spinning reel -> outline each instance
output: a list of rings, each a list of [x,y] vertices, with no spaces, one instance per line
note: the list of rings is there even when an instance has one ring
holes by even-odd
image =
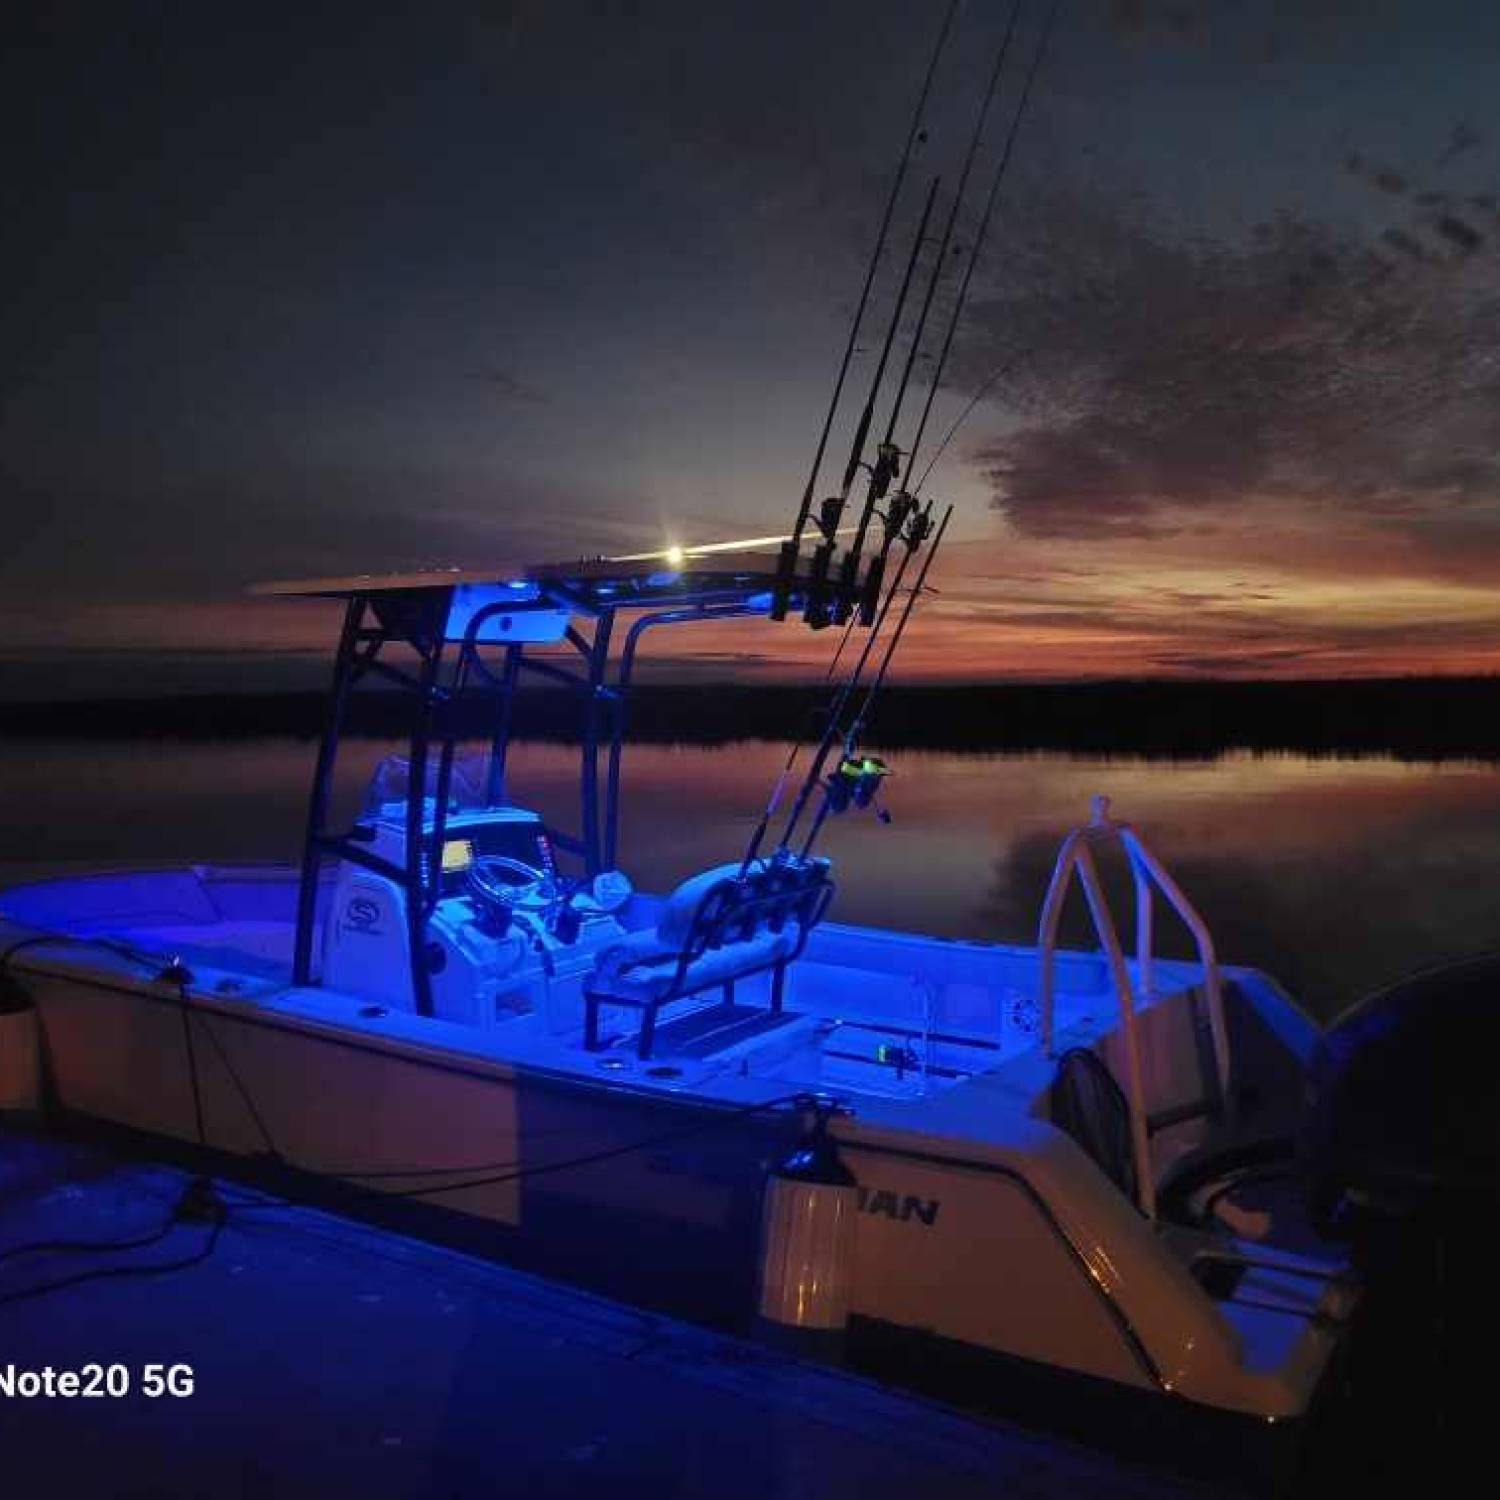
[[[881,758],[867,755],[845,755],[826,781],[828,811],[837,816],[852,807],[861,809],[873,805],[879,822],[889,823],[892,815],[878,800],[883,780],[893,772]]]

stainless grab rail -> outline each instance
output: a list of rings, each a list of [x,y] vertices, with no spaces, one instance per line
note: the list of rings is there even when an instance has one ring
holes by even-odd
[[[1153,988],[1154,897],[1159,890],[1192,935],[1203,971],[1206,1002],[1220,1098],[1230,1100],[1231,1067],[1221,973],[1212,937],[1200,914],[1131,824],[1111,817],[1108,797],[1092,798],[1090,822],[1070,832],[1063,841],[1043,903],[1038,942],[1040,961],[1039,1004],[1042,1047],[1053,1056],[1055,951],[1062,911],[1075,873],[1081,883],[1096,933],[1105,954],[1119,1010],[1126,1060],[1126,1094],[1140,1209],[1155,1218],[1155,1186],[1149,1160],[1149,1125],[1145,1105],[1136,999],[1112,912],[1103,891],[1093,853],[1095,846],[1118,842],[1126,857],[1133,877],[1136,902],[1136,966],[1140,996],[1149,996]]]

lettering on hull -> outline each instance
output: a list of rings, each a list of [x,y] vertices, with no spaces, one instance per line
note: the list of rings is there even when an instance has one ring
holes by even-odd
[[[880,1215],[902,1222],[916,1221],[927,1227],[935,1225],[940,1208],[940,1200],[929,1200],[910,1195],[900,1195],[892,1191],[874,1189],[861,1185],[858,1189],[858,1206],[861,1213]]]

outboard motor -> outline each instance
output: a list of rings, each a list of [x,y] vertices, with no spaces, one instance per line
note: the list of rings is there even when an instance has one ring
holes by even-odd
[[[1419,1220],[1437,1226],[1500,1206],[1500,1053],[1500,954],[1423,972],[1352,1007],[1323,1034],[1313,1061],[1303,1151],[1313,1187],[1315,1214],[1325,1227],[1340,1228],[1357,1243],[1380,1231],[1378,1225]]]
[[[1384,1434],[1382,1443],[1359,1446],[1386,1477],[1405,1464],[1427,1477],[1489,1430],[1476,1386],[1458,1372],[1489,1365],[1500,1324],[1500,1302],[1493,1289],[1493,1240],[1500,1203],[1500,954],[1422,972],[1346,1011],[1320,1039],[1310,1076],[1308,1113],[1301,1143],[1315,1218],[1325,1230],[1346,1239],[1365,1286],[1364,1309],[1349,1350],[1348,1371],[1355,1431]]]

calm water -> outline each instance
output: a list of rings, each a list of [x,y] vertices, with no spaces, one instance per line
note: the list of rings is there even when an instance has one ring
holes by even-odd
[[[979,757],[901,753],[889,786],[890,826],[856,814],[830,824],[822,849],[835,858],[840,889],[834,915],[918,931],[1032,942],[1039,903],[1059,837],[1086,816],[1090,793],[1103,792],[1146,833],[1210,922],[1225,959],[1266,968],[1321,1016],[1416,967],[1483,949],[1500,941],[1500,769],[1474,765],[1411,766],[1392,761],[1233,757],[1212,763],[1115,762],[1055,755]],[[0,742],[0,874],[9,876],[64,865],[294,857],[314,747],[302,742],[162,744]],[[638,884],[655,889],[741,852],[785,749],[750,743],[728,749],[633,747],[628,751],[622,863]],[[574,827],[574,759],[561,747],[522,745],[513,750],[513,794],[563,826]],[[392,747],[356,740],[347,747],[339,795],[352,812],[371,766]]]

